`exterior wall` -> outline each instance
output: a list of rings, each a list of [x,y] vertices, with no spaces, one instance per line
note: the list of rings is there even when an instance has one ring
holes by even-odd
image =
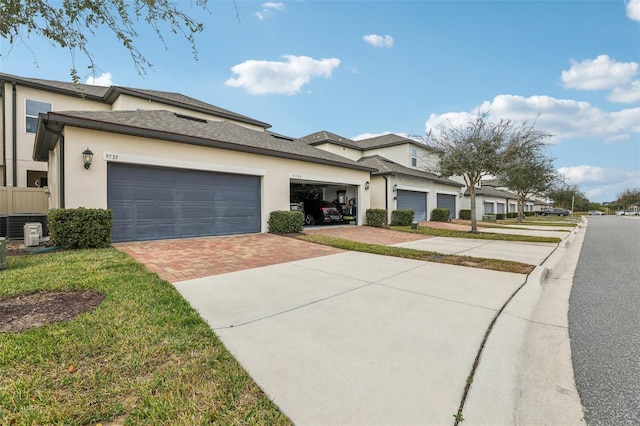
[[[28,186],[27,177],[27,170],[47,171],[47,162],[36,162],[32,160],[33,147],[36,133],[26,133],[25,116],[26,99],[50,103],[52,111],[75,110],[110,110],[110,105],[77,97],[69,96],[21,86],[16,86],[16,153],[13,152],[13,90],[12,85],[7,83],[4,87],[4,122],[5,126],[3,130],[6,144],[6,171],[7,181],[2,184],[24,187]],[[15,155],[17,159],[17,181],[13,183],[13,161]]]
[[[355,161],[359,160],[363,155],[361,151],[347,147],[342,146],[331,143],[323,143],[321,144],[315,145],[316,148],[336,154]]]
[[[388,209],[388,220],[390,220],[390,215],[391,205],[393,201],[394,194],[391,189],[393,184],[389,183],[389,188],[385,187],[386,182],[383,176],[372,176],[370,182],[370,208],[383,209]],[[388,202],[389,206],[386,206]]]
[[[405,166],[411,167],[411,157],[410,148],[411,144],[407,144],[397,145],[387,147],[372,149],[367,150],[363,152],[362,156],[368,156],[379,155],[392,161]]]
[[[120,110],[131,111],[140,109],[141,110],[166,110],[194,117],[215,121],[221,121],[226,120],[250,129],[258,131],[264,131],[264,128],[257,126],[229,119],[224,119],[217,116],[196,111],[150,100],[136,97],[130,95],[120,94],[112,106],[113,111]]]
[[[286,159],[171,142],[88,130],[66,126],[64,131],[65,137],[65,207],[107,208],[107,163],[113,161],[154,166],[216,171],[262,176],[262,229],[265,233],[270,212],[277,210],[289,210],[290,194],[290,180],[295,179],[357,186],[358,210],[358,224],[364,223],[364,212],[370,205],[369,191],[364,191],[364,183],[370,179],[369,172]],[[50,173],[51,207],[60,207],[59,173]],[[95,154],[91,168],[86,170],[83,165],[81,154],[88,145]],[[59,154],[59,143],[50,156],[50,163],[54,171],[54,162]]]

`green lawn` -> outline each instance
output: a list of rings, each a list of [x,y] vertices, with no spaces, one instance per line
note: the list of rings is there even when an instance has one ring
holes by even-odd
[[[7,270],[0,272],[0,300],[15,295],[50,290],[94,290],[105,294],[105,299],[95,310],[68,321],[16,333],[0,333],[0,425],[84,425],[88,424],[177,425],[291,424],[284,414],[270,401],[224,347],[208,326],[171,285],[146,270],[126,255],[114,249],[58,252],[38,255],[9,257]]]
[[[512,261],[495,259],[475,258],[475,257],[455,255],[448,255],[439,253],[406,248],[364,243],[328,236],[317,234],[300,234],[296,238],[306,241],[348,250],[419,260],[478,268],[525,274],[529,274],[536,266]]]
[[[555,237],[527,236],[514,234],[505,234],[481,232],[476,233],[472,233],[469,231],[464,231],[434,228],[426,226],[419,227],[418,229],[413,229],[409,226],[389,226],[389,229],[398,231],[435,236],[458,238],[465,238],[489,240],[514,241],[531,242],[560,243],[562,239]],[[496,226],[503,229],[509,229],[502,226]]]

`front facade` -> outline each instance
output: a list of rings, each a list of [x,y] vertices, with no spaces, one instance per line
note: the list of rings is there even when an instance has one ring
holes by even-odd
[[[50,208],[64,207],[108,208],[114,210],[113,242],[267,232],[270,211],[289,209],[290,197],[289,189],[295,182],[311,182],[345,188],[364,206],[369,205],[369,192],[366,188],[372,169],[347,159],[307,146],[302,149],[292,140],[267,132],[249,129],[227,121],[211,121],[166,111],[109,111],[105,112],[53,112],[40,116],[33,159],[48,162],[50,201]],[[87,169],[81,155],[88,147],[95,157]],[[360,210],[354,220],[361,225],[364,221],[364,209]]]
[[[357,161],[361,164],[369,166],[377,170],[371,174],[371,207],[387,210],[389,221],[393,210],[406,209],[414,211],[414,220],[419,221],[430,220],[432,210],[436,208],[449,208],[451,218],[457,218],[462,205],[461,201],[464,185],[451,179],[442,178],[430,172],[438,160],[437,152],[424,144],[395,134],[389,134],[356,141],[326,131],[322,131],[303,137],[301,141],[319,148]]]

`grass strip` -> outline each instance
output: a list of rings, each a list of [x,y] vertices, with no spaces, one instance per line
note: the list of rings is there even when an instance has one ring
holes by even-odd
[[[513,234],[503,234],[482,232],[474,233],[467,231],[462,231],[456,230],[435,228],[424,226],[417,229],[413,229],[409,226],[389,226],[389,229],[398,231],[433,236],[437,236],[457,238],[463,238],[487,240],[513,241],[528,242],[555,243],[560,243],[562,239],[555,237],[551,237],[529,236]]]
[[[468,256],[450,255],[407,248],[388,246],[358,242],[345,239],[315,234],[301,234],[294,237],[302,240],[315,243],[351,251],[355,251],[389,256],[433,262],[492,270],[525,274],[529,274],[536,266],[512,261],[494,259],[477,258]]]
[[[117,250],[110,249],[67,251],[37,255],[8,257],[8,268],[0,273],[0,300],[16,295],[59,290],[91,290],[100,292],[106,296],[96,310],[81,315],[72,320],[15,333],[0,333],[0,424],[13,425],[49,424],[80,425],[101,423],[142,425],[247,424],[290,425],[290,421],[269,399],[227,350],[201,317],[181,296],[173,286]]]

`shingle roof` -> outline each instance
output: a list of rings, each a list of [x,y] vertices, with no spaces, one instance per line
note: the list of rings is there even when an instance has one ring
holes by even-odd
[[[22,77],[8,74],[0,73],[0,81],[16,82],[20,85],[72,96],[83,97],[108,104],[112,104],[121,93],[144,99],[148,99],[167,104],[222,117],[258,126],[265,129],[270,128],[270,124],[239,114],[178,93],[117,86],[106,87],[83,84],[78,84],[56,81]]]
[[[356,142],[351,139],[323,130],[323,131],[316,132],[298,139],[299,141],[304,142],[310,145],[316,145],[329,142],[335,144],[352,148],[357,150],[361,150],[361,147]]]
[[[268,132],[252,130],[228,121],[209,121],[186,116],[163,110],[151,110],[147,111],[75,111],[51,112],[40,116],[40,125],[36,138],[36,145],[34,149],[34,160],[45,161],[48,157],[49,144],[54,143],[53,139],[47,137],[47,130],[44,126],[45,121],[51,128],[59,129],[64,125],[171,141],[274,156],[288,158],[361,170],[374,171],[370,167],[329,152],[296,141],[292,138],[288,138]]]
[[[369,167],[375,168],[379,171],[371,174],[376,175],[394,175],[398,174],[403,175],[421,178],[435,182],[459,187],[463,187],[465,185],[447,178],[440,177],[435,174],[424,171],[413,169],[399,164],[378,155],[362,157],[358,162]]]
[[[409,143],[426,149],[433,150],[433,148],[425,144],[412,139],[391,133],[375,137],[355,141],[356,144],[362,148],[360,149],[367,150],[381,148]]]
[[[506,198],[516,200],[517,198],[516,194],[509,191],[497,189],[495,187],[483,185],[481,188],[476,188],[475,191],[476,195],[482,195],[491,197],[502,198]],[[467,188],[464,195],[469,195],[469,189]]]

